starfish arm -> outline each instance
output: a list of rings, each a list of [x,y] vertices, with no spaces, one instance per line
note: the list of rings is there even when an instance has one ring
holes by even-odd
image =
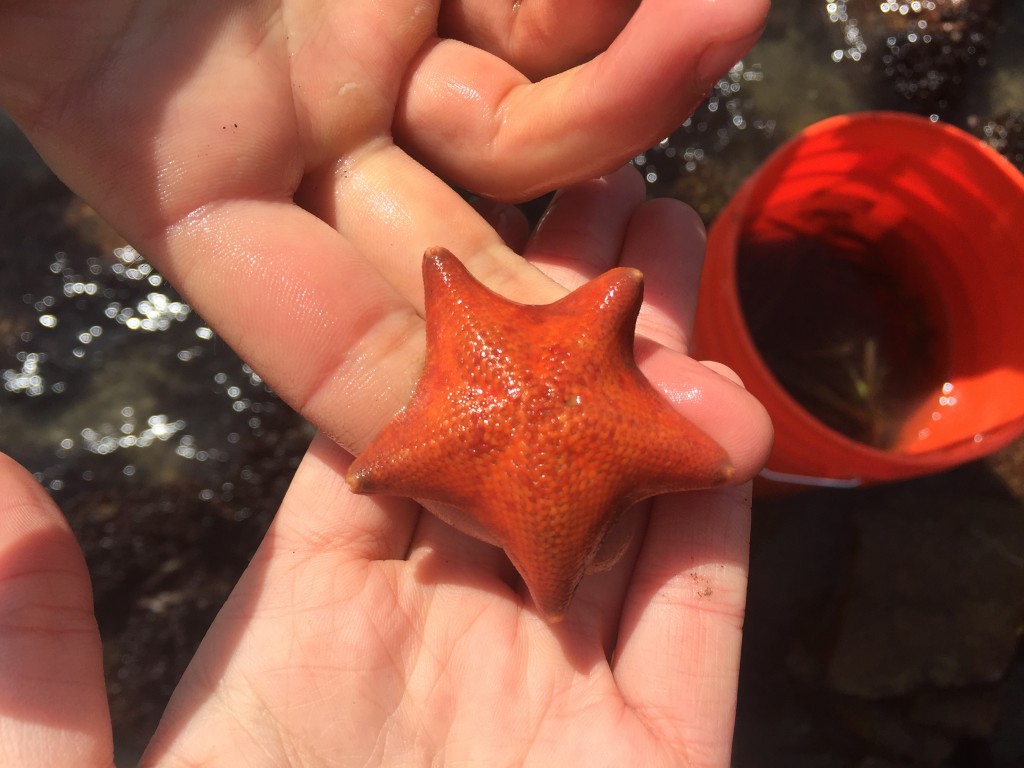
[[[662,394],[637,370],[634,378],[635,384],[628,394],[628,405],[617,409],[621,419],[614,442],[620,455],[613,462],[631,485],[629,496],[631,503],[660,494],[717,487],[728,483],[734,474],[734,468],[726,451],[704,432],[675,410]]]
[[[492,475],[484,481],[477,499],[467,510],[472,517],[486,526],[496,544],[504,550],[522,578],[539,612],[550,622],[558,621],[566,612],[576,589],[609,529],[624,509],[619,502],[622,481],[618,476],[594,477],[584,471],[576,481],[564,468],[553,472],[541,462],[527,465],[530,456],[523,456],[514,464],[504,464],[502,475]]]

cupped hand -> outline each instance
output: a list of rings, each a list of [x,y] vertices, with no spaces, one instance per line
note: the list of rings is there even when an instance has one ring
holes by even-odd
[[[692,109],[715,76],[742,56],[761,27],[768,0],[538,0],[520,1],[324,0],[1,0],[0,5],[0,100],[58,174],[154,262],[208,322],[282,397],[343,446],[358,451],[408,398],[422,362],[420,262],[425,247],[446,246],[492,288],[514,299],[536,303],[554,300],[566,291],[512,253],[489,225],[445,181],[502,200],[520,199],[608,171],[671,131]]]
[[[749,485],[658,497],[625,513],[633,538],[618,565],[585,578],[563,623],[551,627],[536,614],[525,589],[501,551],[459,533],[406,499],[352,496],[344,478],[351,457],[333,442],[320,436],[310,448],[263,543],[209,632],[180,684],[144,760],[144,765],[564,765],[727,766],[734,720],[749,528]],[[104,698],[98,637],[91,617],[87,577],[67,526],[33,479],[10,462],[0,462],[0,756],[2,764],[108,766],[111,760],[110,726]],[[648,275],[648,300],[640,314],[648,336],[662,344],[646,363],[669,394],[699,391],[707,407],[695,411],[729,451],[741,475],[749,476],[767,451],[771,431],[763,413],[729,376],[685,357],[697,291],[703,231],[693,212],[672,201],[643,202],[643,186],[631,169],[560,192],[524,254],[559,282],[570,285],[619,262],[642,268]]]

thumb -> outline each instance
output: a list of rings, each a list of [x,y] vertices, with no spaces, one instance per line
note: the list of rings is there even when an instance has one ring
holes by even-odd
[[[113,766],[112,734],[103,678],[101,644],[93,610],[91,588],[83,555],[64,517],[29,473],[10,458],[0,453],[0,764],[20,767],[70,765],[91,767]]]

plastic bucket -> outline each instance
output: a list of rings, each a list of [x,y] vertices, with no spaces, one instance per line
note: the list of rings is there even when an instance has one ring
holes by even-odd
[[[900,113],[871,112],[837,117],[814,124],[780,148],[748,179],[710,229],[693,345],[698,356],[728,363],[770,412],[777,433],[764,478],[785,483],[854,486],[932,473],[989,454],[1024,433],[1024,175],[979,140],[951,126]]]

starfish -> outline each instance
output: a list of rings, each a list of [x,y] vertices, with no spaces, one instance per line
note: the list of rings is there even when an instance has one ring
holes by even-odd
[[[427,344],[425,367],[411,399],[351,465],[347,479],[355,493],[386,493],[449,505],[466,515],[479,536],[503,548],[525,583],[541,615],[551,623],[564,618],[573,594],[613,523],[632,504],[657,494],[715,486],[727,482],[733,471],[726,451],[674,409],[637,368],[633,352],[635,324],[642,300],[643,278],[638,269],[614,268],[550,305],[525,305],[506,299],[480,284],[448,250],[432,247],[423,258]]]

